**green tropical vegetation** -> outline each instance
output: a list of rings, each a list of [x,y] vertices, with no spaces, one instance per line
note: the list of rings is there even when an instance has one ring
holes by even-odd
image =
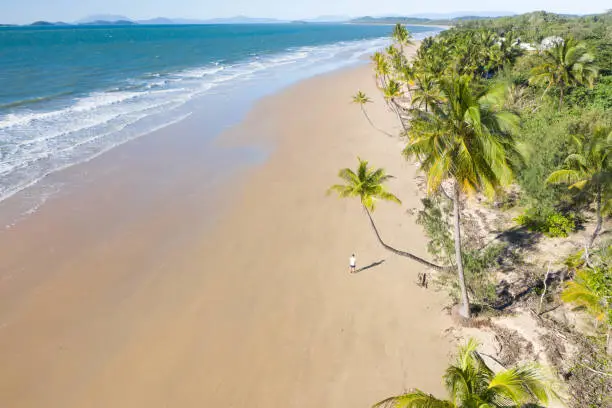
[[[577,135],[572,138],[574,145],[574,153],[570,153],[564,160],[564,168],[555,171],[546,179],[547,183],[562,183],[569,184],[569,190],[574,189],[580,192],[590,191],[592,198],[595,202],[597,223],[587,246],[591,246],[601,231],[603,223],[603,214],[611,209],[612,191],[612,169],[610,153],[612,146],[612,128],[599,126],[590,135]]]
[[[559,101],[558,108],[562,108],[564,95],[567,88],[578,85],[587,85],[592,89],[594,81],[598,74],[598,69],[594,63],[594,57],[587,50],[585,45],[581,43],[577,43],[573,38],[555,40],[553,48],[544,50],[541,54],[542,61],[532,69],[531,83],[546,85],[545,92],[555,87],[559,90]]]
[[[502,110],[503,100],[497,90],[486,90],[478,92],[470,87],[470,78],[466,76],[444,78],[440,80],[440,91],[444,98],[442,103],[436,104],[431,112],[423,112],[413,115],[407,135],[408,141],[403,153],[406,157],[418,159],[426,175],[428,192],[433,193],[443,188],[442,183],[450,181],[449,195],[453,202],[455,261],[458,273],[462,299],[461,316],[470,317],[470,309],[467,290],[465,283],[462,258],[460,217],[461,195],[470,194],[481,191],[491,196],[501,187],[510,183],[513,172],[512,156],[517,156],[510,131],[517,120],[512,113]]]
[[[588,263],[583,250],[567,258],[566,262],[571,263],[573,268],[574,279],[565,283],[560,296],[563,301],[574,305],[592,315],[596,322],[596,326],[606,332],[606,349],[612,354],[612,275],[609,271],[612,267],[612,247],[608,246],[589,255]]]
[[[466,408],[470,407],[489,408],[503,408],[522,407],[529,403],[548,404],[555,396],[552,385],[554,382],[544,373],[543,369],[535,364],[526,364],[495,372],[489,368],[477,350],[478,343],[470,338],[466,345],[460,347],[455,363],[447,368],[443,377],[443,381],[449,398],[444,400],[417,389],[401,395],[388,398],[374,405],[375,408]]]
[[[612,347],[610,343],[612,280],[612,254],[607,223],[612,213],[612,131],[612,12],[587,16],[562,16],[540,11],[519,16],[463,21],[436,36],[422,40],[412,61],[402,56],[409,37],[399,24],[393,30],[394,45],[372,56],[377,85],[387,105],[401,123],[405,159],[416,161],[426,181],[427,193],[417,219],[429,240],[428,249],[437,263],[437,282],[450,291],[463,318],[503,313],[511,305],[526,305],[535,298],[538,323],[551,333],[545,353],[568,390],[568,404],[572,407],[612,407]],[[445,377],[451,399],[442,401],[419,390],[383,401],[378,406],[411,407],[456,407],[539,406],[537,391],[521,388],[531,401],[509,398],[506,387],[497,400],[490,386],[496,374],[481,367],[475,356],[469,366],[458,364]],[[331,187],[343,197],[359,197],[380,242],[385,246],[371,217],[368,194],[387,193],[369,184],[389,180],[381,169],[369,169],[361,159],[357,173],[344,169],[339,173],[345,184]],[[591,332],[569,326],[554,315],[568,309],[584,310],[594,323]],[[474,227],[475,214],[485,210],[506,222],[499,228]],[[500,274],[519,276],[520,288],[500,278]],[[569,355],[559,337],[575,347]],[[354,100],[362,106],[372,101],[364,96]],[[537,258],[546,258],[545,275]],[[495,235],[483,240],[482,230]],[[540,245],[554,250],[544,253]]]

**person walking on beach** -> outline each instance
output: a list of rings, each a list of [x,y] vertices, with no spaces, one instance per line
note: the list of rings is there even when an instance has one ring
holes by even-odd
[[[356,263],[356,259],[355,254],[352,254],[349,260],[350,273],[355,273]]]

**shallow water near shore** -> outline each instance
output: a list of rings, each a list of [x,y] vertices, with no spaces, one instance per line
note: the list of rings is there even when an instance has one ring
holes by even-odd
[[[305,27],[290,25],[269,26],[154,27],[0,30],[6,62],[0,70],[0,83],[5,91],[0,102],[0,200],[5,199],[58,171],[91,159],[125,142],[188,119],[193,112],[207,116],[206,123],[202,123],[198,137],[210,138],[229,125],[237,122],[255,100],[303,78],[358,63],[366,56],[386,45],[389,27],[372,26],[328,25]],[[48,198],[64,188],[65,182],[55,180],[51,186],[38,185],[21,198],[20,215],[34,211]],[[436,32],[430,28],[414,27],[416,38]],[[215,114],[206,115],[214,106]]]

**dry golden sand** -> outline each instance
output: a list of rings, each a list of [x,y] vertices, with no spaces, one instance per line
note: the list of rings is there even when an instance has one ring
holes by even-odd
[[[403,205],[381,204],[374,215],[387,241],[427,257],[422,231],[405,211],[419,205],[414,166],[400,158],[401,141],[381,135],[371,128],[349,97],[360,87],[376,99],[368,108],[374,122],[388,130],[396,123],[379,98],[368,67],[360,67],[306,80],[257,104],[243,123],[221,140],[264,140],[276,146],[268,161],[253,170],[237,185],[231,204],[212,230],[201,225],[197,217],[207,217],[196,205],[177,211],[173,201],[150,203],[136,219],[122,217],[120,205],[111,192],[80,208],[94,208],[97,214],[71,212],[70,220],[55,220],[41,209],[40,222],[0,237],[2,264],[0,279],[0,406],[9,408],[168,407],[366,407],[383,398],[415,386],[430,392],[442,393],[441,377],[452,347],[442,333],[452,322],[443,310],[444,296],[414,284],[421,266],[388,253],[378,245],[358,202],[325,196],[340,167],[355,166],[358,154],[397,177],[389,186],[402,199]],[[385,262],[355,275],[348,274],[348,257],[355,251],[360,267],[380,260]]]

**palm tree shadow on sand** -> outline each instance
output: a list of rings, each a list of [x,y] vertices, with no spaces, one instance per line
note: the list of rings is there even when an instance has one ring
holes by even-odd
[[[382,259],[382,260],[374,262],[368,265],[358,269],[354,272],[355,274],[373,268],[382,264],[385,262],[385,259]]]

